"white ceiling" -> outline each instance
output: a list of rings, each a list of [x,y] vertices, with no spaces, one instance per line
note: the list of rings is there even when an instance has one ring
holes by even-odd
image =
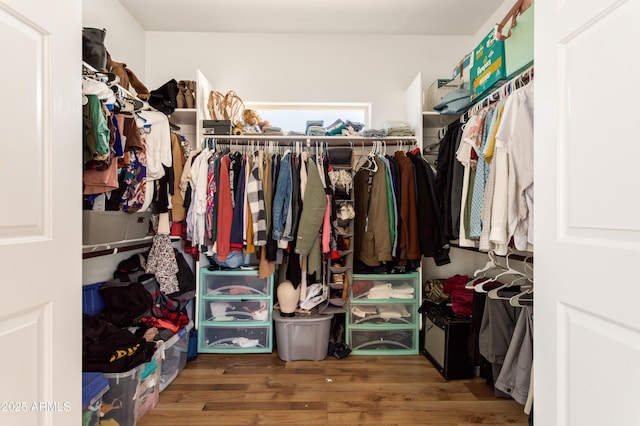
[[[146,31],[230,32],[239,33],[321,33],[435,35],[474,35],[504,0],[119,0]]]

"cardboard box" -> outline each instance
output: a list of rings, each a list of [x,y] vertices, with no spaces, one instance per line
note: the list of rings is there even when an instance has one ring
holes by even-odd
[[[445,96],[449,93],[463,87],[464,83],[462,80],[456,80],[438,79],[432,83],[427,90],[425,104],[425,110],[432,111],[434,106],[440,103]]]
[[[504,41],[495,39],[495,27],[489,33],[474,50],[473,63],[471,67],[470,76],[471,96],[473,100],[480,98],[491,90],[501,85],[507,81]]]
[[[462,80],[469,83],[470,75],[470,69],[473,64],[473,52],[470,52],[457,64],[453,70],[451,80]]]
[[[232,127],[231,120],[203,120],[203,135],[231,135]]]

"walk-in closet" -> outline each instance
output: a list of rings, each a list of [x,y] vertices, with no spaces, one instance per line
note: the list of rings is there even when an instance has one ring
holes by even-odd
[[[435,0],[214,2],[133,0],[64,0],[60,2],[6,0],[0,6],[0,49],[12,65],[4,68],[6,137],[28,162],[9,155],[0,165],[5,207],[0,215],[0,255],[4,260],[6,301],[0,311],[3,386],[0,390],[0,424],[103,425],[281,424],[566,425],[635,424],[640,326],[635,310],[638,293],[632,270],[639,251],[633,164],[640,152],[630,137],[634,120],[620,119],[620,111],[631,111],[637,89],[632,84],[623,91],[597,83],[618,81],[629,73],[629,47],[640,35],[633,18],[640,14],[640,1],[537,2],[530,0],[439,1]]]

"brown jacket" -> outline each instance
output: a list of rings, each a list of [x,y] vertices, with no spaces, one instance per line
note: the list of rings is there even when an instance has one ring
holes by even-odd
[[[401,260],[417,260],[421,259],[421,255],[418,236],[418,226],[416,197],[415,176],[413,163],[406,155],[404,151],[397,151],[394,155],[395,159],[400,171],[401,192],[400,197],[401,203],[399,207],[400,223],[397,257]]]
[[[184,200],[180,191],[180,182],[185,161],[184,157],[184,153],[179,136],[173,133],[171,135],[172,154],[174,175],[174,192],[171,198],[172,212],[172,221],[177,222],[184,220],[186,214],[184,206]]]

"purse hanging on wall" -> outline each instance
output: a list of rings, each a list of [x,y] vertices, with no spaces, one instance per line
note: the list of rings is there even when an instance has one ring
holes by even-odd
[[[534,59],[534,13],[533,0],[518,0],[499,24],[495,33],[497,39],[504,40],[505,46],[505,64],[507,77],[511,78],[532,64]],[[505,28],[507,31],[505,35]]]

